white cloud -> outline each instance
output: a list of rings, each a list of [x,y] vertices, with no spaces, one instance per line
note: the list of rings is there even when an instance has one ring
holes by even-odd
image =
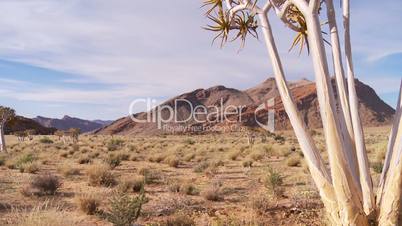
[[[203,17],[203,9],[199,9],[200,1],[190,1],[182,0],[162,1],[102,0],[72,0],[66,1],[44,0],[27,0],[23,1],[3,0],[0,4],[0,35],[2,39],[0,43],[0,58],[79,75],[78,78],[64,80],[69,83],[98,83],[114,85],[100,90],[89,90],[65,88],[44,87],[13,91],[10,96],[18,94],[15,99],[27,100],[81,103],[95,103],[102,102],[113,103],[118,107],[123,107],[117,99],[128,99],[141,96],[168,97],[198,88],[221,84],[232,87],[245,88],[255,85],[273,73],[262,41],[250,40],[243,51],[236,55],[238,43],[230,44],[223,50],[210,46],[211,34],[200,28],[207,22]],[[363,4],[359,4],[353,8],[353,33],[354,47],[357,52],[356,56],[363,56],[369,59],[389,54],[393,51],[402,51],[400,44],[401,32],[389,25],[401,20],[402,4],[395,0],[393,4],[383,3],[387,10],[379,11],[375,0],[369,0]],[[298,57],[296,53],[287,53],[293,34],[283,27],[277,18],[272,17],[275,32],[289,79],[304,77],[312,78],[312,67],[308,57]]]

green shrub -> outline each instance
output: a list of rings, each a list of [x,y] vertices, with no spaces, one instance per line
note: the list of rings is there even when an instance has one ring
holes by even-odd
[[[19,168],[20,172],[23,173],[29,173],[33,174],[39,171],[40,167],[39,168],[39,163],[37,162],[26,162],[28,163],[21,164]]]
[[[142,205],[146,202],[146,198],[143,190],[139,196],[133,198],[128,195],[124,193],[116,193],[110,200],[110,208],[109,212],[106,212],[105,215],[106,219],[114,225],[117,226],[129,226],[133,224],[137,220],[141,213]]]
[[[27,153],[29,154],[25,154],[19,157],[15,163],[16,164],[14,164],[16,168],[20,168],[21,166],[21,165],[32,162],[36,159],[32,153]]]
[[[374,164],[373,162],[371,166],[374,171],[375,172],[379,174],[381,174],[383,169],[383,163],[381,162],[375,162]]]
[[[275,197],[280,195],[282,190],[281,190],[280,186],[282,186],[283,182],[283,176],[272,168],[268,168],[267,176],[265,180],[265,185]]]
[[[45,137],[42,138],[38,141],[41,143],[46,144],[50,144],[54,143],[50,138],[45,136]]]

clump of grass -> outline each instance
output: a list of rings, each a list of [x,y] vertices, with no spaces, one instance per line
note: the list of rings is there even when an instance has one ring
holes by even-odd
[[[151,156],[147,159],[151,162],[154,162],[159,163],[165,160],[166,156],[167,155],[161,154],[158,154]]]
[[[194,160],[195,154],[194,153],[190,153],[186,155],[185,155],[183,159],[184,159],[184,161],[188,162],[192,160],[193,158]]]
[[[180,193],[187,195],[197,195],[199,192],[197,188],[191,183],[187,182],[189,183],[185,183],[180,186]]]
[[[262,214],[266,212],[271,206],[271,200],[266,196],[268,195],[261,194],[251,198],[250,205],[253,210],[259,214]]]
[[[301,165],[301,161],[299,156],[294,156],[296,155],[289,157],[286,161],[286,165],[290,167],[296,167]]]
[[[137,178],[129,179],[125,179],[120,182],[118,187],[118,191],[123,192],[140,192],[144,187],[145,182],[144,181],[144,177],[135,177]]]
[[[166,158],[165,161],[170,167],[177,168],[180,164],[180,159],[178,157],[174,156],[170,156]]]
[[[15,163],[15,167],[18,168],[20,168],[21,165],[32,162],[36,159],[34,155],[32,153],[29,153],[25,154],[19,157]]]
[[[278,172],[273,169],[274,168],[269,167],[265,181],[265,185],[274,196],[278,196],[281,195],[282,191],[281,187],[283,184],[283,176]]]
[[[53,140],[51,140],[48,136],[47,138],[46,136],[42,138],[38,141],[41,143],[46,144],[50,144],[54,143]]]
[[[201,173],[205,171],[209,166],[210,165],[209,162],[205,161],[201,162],[194,167],[193,170],[193,171],[197,173]]]
[[[119,155],[110,154],[104,161],[113,169],[121,164],[122,159],[121,158]]]
[[[230,155],[228,156],[230,160],[234,160],[233,161],[237,160],[241,153],[239,152],[241,151],[234,151],[228,154]]]
[[[171,192],[175,193],[179,193],[180,191],[180,182],[176,180],[169,180],[167,186],[168,184],[168,190]]]
[[[112,139],[108,142],[107,146],[107,150],[110,151],[114,151],[119,149],[123,146],[124,142],[124,140],[120,139]]]
[[[223,194],[221,187],[222,185],[219,183],[213,183],[210,187],[203,191],[201,195],[207,200],[212,201],[221,201],[224,199]]]
[[[45,201],[39,205],[34,207],[27,213],[24,211],[17,210],[14,219],[18,221],[12,225],[25,226],[70,226],[79,224],[78,220],[75,219],[70,212],[64,210],[60,207],[50,207],[53,205],[49,205],[49,201]]]
[[[82,195],[77,198],[77,204],[80,210],[81,211],[86,214],[89,215],[94,215],[98,210],[99,205],[100,207],[101,201],[98,197],[90,194],[84,194],[86,195]]]
[[[0,155],[0,166],[1,166],[5,165],[6,161],[6,157],[4,155]]]
[[[161,172],[147,168],[143,168],[139,170],[139,172],[143,177],[144,175],[144,180],[145,184],[154,184],[159,182],[162,178]]]
[[[92,161],[92,159],[88,156],[82,156],[76,161],[80,164],[90,164]]]
[[[124,193],[116,193],[110,200],[110,207],[108,212],[104,213],[105,218],[115,226],[126,226],[131,225],[137,220],[140,215],[143,204],[147,201],[143,190],[140,195],[136,197],[131,197]]]
[[[29,173],[33,174],[37,173],[40,169],[39,163],[37,162],[26,162],[28,163],[24,163],[20,165],[19,169],[21,173]]]
[[[58,167],[58,172],[62,174],[62,175],[66,177],[70,177],[75,175],[79,175],[80,174],[80,170],[76,168],[75,168],[70,164],[64,163],[64,164]]]
[[[27,196],[34,195],[42,196],[43,195],[55,195],[57,191],[61,186],[62,184],[59,178],[56,176],[49,174],[45,174],[47,175],[43,175],[37,176],[33,178],[28,186],[23,188],[22,193]]]
[[[114,186],[118,183],[117,182],[114,175],[110,172],[110,168],[108,166],[104,165],[96,164],[98,165],[93,165],[89,168],[87,172],[89,184],[93,186],[102,186],[109,187]]]
[[[190,138],[188,138],[184,140],[184,143],[190,145],[196,144],[195,143],[195,141]]]
[[[244,160],[242,163],[243,167],[252,167],[253,163],[253,160]]]
[[[373,162],[371,166],[375,173],[376,172],[377,174],[381,174],[383,169],[383,163],[381,162]]]
[[[189,216],[182,213],[180,213],[169,217],[168,218],[165,223],[161,224],[164,226],[194,226],[196,225],[194,220]]]

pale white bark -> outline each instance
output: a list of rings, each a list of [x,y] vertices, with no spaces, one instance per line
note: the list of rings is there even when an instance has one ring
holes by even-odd
[[[350,4],[349,0],[344,0],[343,3],[344,10],[343,10],[345,41],[345,51],[347,67],[349,98],[350,107],[356,150],[359,168],[360,180],[362,190],[363,198],[363,203],[364,209],[367,215],[374,211],[375,207],[375,200],[374,196],[372,180],[370,174],[368,159],[364,138],[364,134],[358,108],[358,99],[355,87],[355,79],[352,55],[351,39],[350,34]]]
[[[285,109],[287,113],[300,145],[305,157],[314,181],[319,190],[320,194],[333,225],[339,225],[339,212],[333,188],[329,174],[319,152],[314,144],[313,140],[308,132],[305,124],[299,114],[295,103],[288,87],[281,62],[273,36],[267,15],[265,13],[259,15],[260,21],[266,44],[273,68],[278,89]]]
[[[402,81],[401,84],[400,91],[396,108],[396,112],[394,117],[394,121],[391,130],[387,147],[387,151],[385,160],[380,180],[378,188],[377,197],[377,204],[378,206],[381,202],[382,197],[384,190],[385,183],[389,169],[394,148],[397,135],[398,129],[400,123],[402,111]]]
[[[321,31],[321,27],[317,13],[315,12],[309,14],[304,14],[308,28],[308,35],[314,67],[316,79],[317,93],[327,146],[331,168],[333,184],[340,211],[342,225],[369,225],[361,205],[361,194],[359,186],[352,173],[348,159],[346,147],[345,143],[342,137],[344,134],[339,123],[343,123],[336,113],[335,100],[330,80],[327,61]]]
[[[4,133],[4,129],[5,123],[0,123],[0,152],[7,152],[5,137]]]
[[[381,179],[378,193],[379,217],[379,225],[399,225],[399,219],[402,188],[402,163],[401,159],[402,153],[402,97],[401,99],[402,91],[402,83],[401,87],[393,126],[390,137],[390,141],[388,145],[387,156],[384,168],[383,176]]]
[[[354,135],[351,118],[348,98],[347,95],[345,81],[345,75],[342,62],[341,50],[335,14],[334,6],[332,0],[326,0],[328,22],[330,31],[333,62],[336,80],[337,85],[338,99],[340,104],[340,108],[339,117],[342,117],[342,121],[345,121],[345,124],[341,124],[342,127],[346,126],[346,130],[342,128],[343,131],[347,131],[347,134],[345,134],[344,139],[347,146],[348,153],[351,166],[352,173],[357,181],[359,181],[359,168],[357,163],[357,159],[356,152],[354,144]]]

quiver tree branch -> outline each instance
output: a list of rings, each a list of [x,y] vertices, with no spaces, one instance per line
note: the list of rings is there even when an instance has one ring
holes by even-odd
[[[379,225],[400,225],[399,218],[401,207],[402,177],[402,160],[401,162],[402,153],[402,81],[401,83],[400,91],[397,106],[397,110],[395,116],[393,125],[390,136],[385,164],[384,165],[383,174],[380,181],[379,189],[377,198],[379,207]]]
[[[349,97],[350,109],[354,135],[354,139],[356,147],[356,151],[358,162],[359,167],[360,181],[362,190],[363,198],[363,204],[365,212],[369,215],[375,208],[375,203],[372,180],[370,175],[368,159],[366,148],[364,140],[364,134],[362,125],[359,113],[357,93],[355,87],[355,80],[351,42],[350,31],[350,5],[349,0],[343,0],[343,5],[344,9],[343,12],[345,35],[345,52],[347,64],[348,83]]]
[[[326,3],[328,23],[330,32],[331,40],[332,57],[335,74],[336,82],[337,94],[338,92],[337,100],[340,104],[340,108],[339,117],[346,123],[341,123],[340,125],[344,135],[344,139],[346,147],[348,159],[352,173],[356,180],[359,181],[359,168],[356,153],[354,141],[354,134],[349,104],[348,97],[346,89],[345,80],[345,75],[343,67],[341,50],[335,13],[333,2],[332,0],[328,0],[324,3]]]
[[[330,177],[322,158],[311,137],[306,126],[299,113],[286,81],[282,65],[277,49],[266,13],[259,15],[260,21],[266,44],[268,53],[271,59],[275,76],[276,83],[283,103],[295,133],[305,157],[311,174],[320,193],[322,200],[328,211],[329,218],[334,225],[340,224],[339,217],[339,212],[333,188]]]

